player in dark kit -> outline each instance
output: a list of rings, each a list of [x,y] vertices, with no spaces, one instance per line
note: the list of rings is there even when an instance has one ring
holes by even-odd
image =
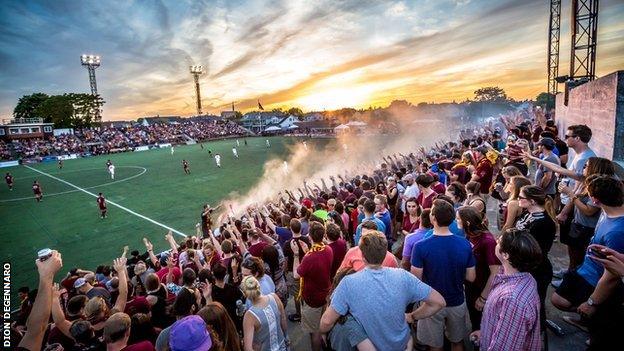
[[[182,163],[185,174],[190,174],[189,164],[188,161],[184,160],[183,159]]]
[[[100,211],[101,213],[101,218],[103,219],[107,217],[107,212],[106,201],[102,193],[101,192],[97,195],[99,195],[96,200]]]
[[[13,177],[8,171],[5,176],[5,180],[9,188],[9,190],[13,190],[13,181],[14,183]]]
[[[63,160],[58,160],[58,168],[61,169],[63,168]]]
[[[37,201],[37,202],[41,202],[42,200],[43,195],[42,194],[42,189],[39,183],[38,183],[36,179],[33,183],[32,188],[34,194]]]

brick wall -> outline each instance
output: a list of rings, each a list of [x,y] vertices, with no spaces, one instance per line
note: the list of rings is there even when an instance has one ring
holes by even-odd
[[[556,119],[561,138],[568,125],[579,124],[585,124],[592,129],[593,135],[589,145],[595,151],[598,156],[620,161],[624,160],[624,71],[617,71],[594,81],[582,85],[570,90],[569,95],[568,106],[564,106],[564,93],[559,93],[556,98]]]

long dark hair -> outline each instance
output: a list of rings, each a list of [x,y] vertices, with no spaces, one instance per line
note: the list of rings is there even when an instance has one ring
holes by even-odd
[[[522,193],[526,199],[534,201],[538,205],[543,207],[548,215],[553,221],[553,222],[557,223],[556,219],[556,215],[553,204],[552,199],[546,195],[544,191],[541,187],[533,185],[527,185],[520,188],[520,193]]]
[[[224,306],[218,302],[209,302],[205,307],[200,310],[197,314],[203,319],[207,326],[212,328],[216,334],[221,337],[224,349],[230,351],[240,351],[240,339],[234,323]]]
[[[486,226],[483,222],[483,217],[479,211],[475,208],[471,206],[461,206],[457,211],[459,217],[461,222],[462,227],[468,237],[477,237],[489,231]]]

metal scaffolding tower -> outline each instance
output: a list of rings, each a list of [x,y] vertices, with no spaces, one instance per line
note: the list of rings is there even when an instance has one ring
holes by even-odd
[[[578,80],[579,79],[591,81],[595,79],[596,44],[597,44],[597,24],[598,18],[599,0],[572,0],[571,9],[572,16],[571,23],[571,35],[572,41],[571,46],[570,69],[570,79]]]
[[[94,96],[98,96],[96,78],[95,73],[95,69],[100,66],[101,62],[100,56],[94,55],[90,55],[82,54],[81,57],[81,65],[87,68],[89,75],[90,86],[91,90],[91,94]],[[95,123],[101,123],[101,106],[98,106],[95,112]]]
[[[559,53],[560,35],[561,13],[561,0],[551,0],[550,5],[549,39],[548,42],[548,92],[552,97],[558,93],[558,83],[556,79],[559,73]]]
[[[201,97],[200,94],[199,76],[203,73],[203,68],[200,64],[195,66],[190,66],[190,73],[193,74],[194,78],[196,94],[197,112],[198,115],[202,115]]]

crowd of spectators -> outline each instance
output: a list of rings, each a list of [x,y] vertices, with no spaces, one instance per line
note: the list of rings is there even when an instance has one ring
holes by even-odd
[[[576,314],[567,321],[590,331],[587,344],[591,350],[609,349],[619,341],[624,314],[624,187],[610,160],[598,157],[587,147],[593,132],[586,125],[573,125],[559,132],[554,123],[538,110],[502,118],[498,124],[462,134],[462,139],[426,150],[411,150],[378,159],[379,166],[365,173],[336,175],[294,190],[280,190],[274,201],[250,206],[240,216],[224,213],[212,219],[219,209],[204,205],[196,235],[177,242],[169,232],[165,237],[166,250],[156,250],[151,242],[144,238],[145,249],[127,251],[109,265],[90,271],[72,268],[56,286],[52,278],[62,267],[61,253],[55,252],[46,261],[36,260],[40,277],[37,295],[24,291],[21,315],[13,330],[25,350],[287,350],[289,346],[288,321],[297,323],[309,339],[308,350],[410,350],[422,346],[441,351],[446,344],[460,351],[468,338],[483,350],[541,350],[546,329],[546,298],[556,307]],[[570,266],[561,272],[554,272],[548,254],[557,239],[569,247]],[[546,293],[553,276],[563,276],[554,293]],[[488,223],[486,215],[489,208],[497,210],[499,223]],[[295,313],[286,316],[286,305],[293,304]]]
[[[230,121],[195,121],[189,120],[175,123],[158,123],[145,126],[140,124],[130,127],[110,127],[98,129],[89,129],[77,130],[72,134],[65,134],[47,139],[35,139],[15,140],[7,144],[0,144],[0,154],[3,159],[35,159],[47,156],[56,156],[74,154],[84,155],[88,154],[95,155],[129,151],[137,147],[168,143],[175,145],[187,142],[188,138],[201,142],[206,140],[230,136],[238,136],[247,135],[249,131]]]

